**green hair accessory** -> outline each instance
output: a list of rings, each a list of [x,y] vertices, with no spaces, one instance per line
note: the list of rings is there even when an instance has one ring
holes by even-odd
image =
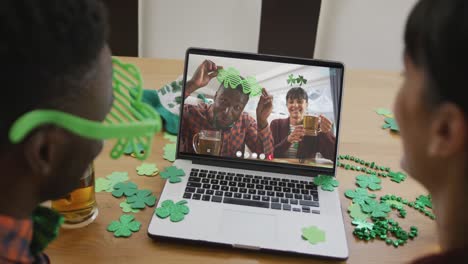
[[[9,138],[12,143],[19,143],[32,131],[42,125],[47,124],[52,124],[58,126],[78,135],[87,138],[97,140],[118,139],[110,154],[113,159],[116,159],[123,155],[127,147],[132,146],[134,150],[139,146],[143,147],[144,151],[135,153],[137,159],[145,160],[149,154],[154,134],[161,130],[162,124],[159,114],[149,105],[141,101],[143,93],[141,73],[134,65],[121,63],[118,59],[113,58],[113,82],[114,100],[112,108],[110,112],[103,123],[89,120],[64,112],[53,110],[41,109],[28,112],[15,121],[9,132]]]
[[[231,67],[226,69],[219,69],[217,77],[218,81],[226,88],[230,88],[235,89],[240,85],[242,86],[243,93],[250,95],[250,97],[260,96],[262,92],[262,87],[258,83],[255,77],[250,76],[244,79],[241,78],[238,70]]]

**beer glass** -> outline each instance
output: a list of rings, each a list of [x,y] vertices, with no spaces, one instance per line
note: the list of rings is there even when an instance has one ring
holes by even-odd
[[[218,156],[220,155],[221,143],[221,135],[220,131],[202,130],[200,132],[194,135],[193,140],[193,146],[195,153],[209,155]]]
[[[306,136],[317,136],[320,131],[320,126],[321,120],[320,116],[308,113],[307,112],[304,116],[303,123],[304,132]]]

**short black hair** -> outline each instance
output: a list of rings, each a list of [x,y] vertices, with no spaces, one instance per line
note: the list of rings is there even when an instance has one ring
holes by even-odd
[[[308,96],[306,91],[301,87],[294,87],[289,90],[286,95],[286,103],[289,99],[293,99],[299,100],[301,99],[306,101],[307,103],[308,101]]]
[[[456,104],[463,110],[465,114],[468,114],[468,101],[465,95],[467,86],[468,66],[468,1],[464,0],[420,0],[412,10],[408,19],[404,36],[405,48],[405,55],[409,57],[414,64],[424,70],[427,76],[426,83],[427,81],[426,93],[431,105],[436,105],[443,102],[451,102]]]
[[[103,2],[96,0],[3,0],[0,5],[0,56],[1,60],[0,73],[0,83],[3,87],[1,94],[4,99],[0,104],[0,148],[8,142],[8,131],[14,121],[23,114],[34,109],[51,107],[54,103],[73,96],[82,90],[82,82],[86,75],[97,64],[99,53],[105,48],[108,32],[107,15]]]

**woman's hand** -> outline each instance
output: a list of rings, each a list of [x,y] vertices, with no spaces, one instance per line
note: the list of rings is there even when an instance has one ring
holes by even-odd
[[[292,133],[288,136],[287,141],[290,143],[294,143],[302,141],[303,138],[305,133],[304,129],[302,125],[298,125],[300,126],[296,126]]]
[[[320,115],[321,120],[320,127],[320,132],[323,133],[329,133],[331,130],[333,125],[332,122],[323,115]]]

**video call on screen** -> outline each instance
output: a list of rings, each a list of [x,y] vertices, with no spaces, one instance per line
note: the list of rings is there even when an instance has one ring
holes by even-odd
[[[188,59],[183,111],[179,141],[179,151],[184,153],[256,160],[265,162],[284,163],[325,168],[333,168],[335,163],[338,105],[341,87],[342,69],[335,68],[221,57],[189,54]],[[260,95],[252,96],[244,90],[242,85],[235,87],[225,87],[216,76],[220,69],[235,69],[242,80],[253,77],[263,90]]]

